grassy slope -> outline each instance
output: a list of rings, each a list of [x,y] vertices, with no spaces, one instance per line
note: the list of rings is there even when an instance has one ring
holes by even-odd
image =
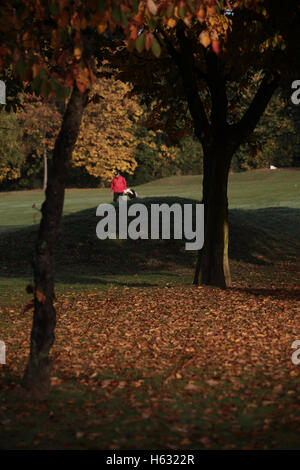
[[[300,183],[300,171],[282,169],[277,171],[261,170],[230,175],[229,183],[229,203],[231,208],[256,208],[276,206],[300,207],[299,195]],[[31,208],[34,203],[39,207],[43,199],[43,191],[19,191],[17,192],[0,193],[0,232],[15,228],[34,224],[33,216],[37,215],[36,222],[38,221],[39,212]],[[136,188],[141,197],[160,196],[179,196],[197,199],[201,199],[201,176],[175,176],[146,184]],[[109,189],[67,189],[66,194],[64,211],[65,215],[86,209],[95,207],[101,203],[111,201]]]

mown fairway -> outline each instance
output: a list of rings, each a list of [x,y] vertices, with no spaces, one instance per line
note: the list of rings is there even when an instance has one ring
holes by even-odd
[[[300,207],[300,171],[283,169],[278,171],[262,170],[232,174],[230,178],[229,189],[229,203],[231,208],[249,208],[253,209],[265,207]],[[35,224],[39,219],[39,214],[37,210],[32,208],[33,203],[39,208],[43,200],[43,192],[37,190],[0,193],[0,232]],[[176,196],[197,199],[201,199],[201,176],[175,176],[143,185],[136,188],[141,197],[162,196]],[[64,210],[64,215],[75,213],[85,209],[94,208],[99,204],[105,202],[111,202],[110,189],[67,189]]]
[[[300,402],[299,367],[291,362],[291,343],[299,338],[299,308],[300,170],[252,171],[230,176],[229,194],[231,234],[230,248],[233,288],[225,291],[212,288],[191,286],[196,253],[184,251],[183,241],[144,241],[98,240],[95,234],[97,205],[111,200],[109,190],[67,190],[65,212],[57,252],[57,338],[53,350],[54,366],[51,395],[46,402],[37,403],[24,396],[19,384],[28,353],[32,311],[22,311],[32,298],[24,289],[32,280],[30,260],[38,224],[38,213],[31,205],[41,206],[42,192],[31,191],[0,194],[1,231],[0,236],[0,337],[7,345],[7,366],[0,366],[0,448],[79,448],[142,449],[299,448]],[[183,198],[201,200],[201,178],[196,176],[170,178],[136,188],[141,198],[158,198],[172,202]]]

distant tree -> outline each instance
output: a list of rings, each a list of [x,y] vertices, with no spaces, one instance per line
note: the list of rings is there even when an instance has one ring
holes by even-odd
[[[273,96],[258,124],[256,128],[245,144],[237,151],[233,158],[232,164],[233,170],[243,170],[255,168],[269,168],[271,164],[279,167],[290,166],[293,164],[294,150],[296,135],[296,127],[290,111],[289,97],[284,96],[279,89]],[[235,114],[238,113],[242,115],[251,100],[251,95],[255,94],[255,90],[249,88],[241,94],[238,109],[235,109]]]
[[[300,104],[296,105],[290,102],[288,108],[290,117],[293,123],[294,128],[295,132],[292,137],[293,149],[292,153],[293,157],[293,166],[295,166],[300,167]],[[287,136],[288,138],[291,136]]]
[[[191,136],[185,136],[175,142],[169,140],[167,132],[160,129],[152,130],[140,124],[136,130],[136,134],[138,141],[135,153],[135,157],[138,164],[132,180],[136,184],[140,184],[158,178],[165,177],[176,174],[185,174],[194,173],[198,174],[202,172],[202,163],[199,156],[201,150],[199,142],[193,140]]]
[[[48,154],[53,151],[55,142],[61,125],[62,117],[57,108],[53,96],[52,99],[27,93],[24,96],[22,108],[18,110],[17,115],[19,123],[23,130],[23,143],[26,154],[35,157],[40,161],[42,160],[44,173],[43,182],[43,190],[45,191],[47,186],[48,172]],[[31,168],[31,171],[36,171],[36,168]]]
[[[138,101],[135,97],[131,98],[128,95],[130,87],[120,81],[116,80],[112,77],[109,78],[101,77],[96,82],[91,93],[89,103],[84,111],[81,128],[74,150],[72,160],[73,165],[85,168],[88,173],[105,183],[111,181],[113,171],[116,167],[121,171],[129,174],[133,173],[137,165],[135,158],[135,152],[137,141],[133,131],[134,124],[139,120],[142,113],[142,109],[139,105]]]
[[[22,164],[24,163],[24,154],[22,142],[22,131],[19,125],[16,114],[12,111],[8,113],[2,106],[2,110],[0,107],[0,184],[6,181],[10,181],[15,180],[20,177]]]
[[[171,142],[166,132],[161,129],[148,129],[147,112],[146,107],[141,105],[142,98],[131,94],[132,87],[128,84],[114,78],[112,72],[109,77],[103,76],[103,72],[99,71],[97,80],[90,95],[89,103],[84,111],[81,129],[74,150],[72,158],[72,165],[83,167],[89,174],[105,184],[111,181],[113,170],[117,168],[128,176],[135,175],[129,180],[134,181],[145,182],[155,178],[174,174],[191,163],[188,159],[187,148],[191,147],[191,143],[187,141],[185,152],[181,151],[182,146]]]

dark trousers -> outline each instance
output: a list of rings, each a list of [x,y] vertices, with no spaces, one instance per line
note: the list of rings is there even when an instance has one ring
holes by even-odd
[[[123,195],[123,192],[114,192],[113,201],[115,204],[118,200],[119,196]]]

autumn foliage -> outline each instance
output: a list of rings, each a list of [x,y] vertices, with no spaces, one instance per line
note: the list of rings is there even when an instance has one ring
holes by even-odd
[[[90,58],[91,41],[90,30],[96,31],[101,35],[106,32],[113,32],[120,27],[127,39],[129,49],[136,47],[138,51],[151,50],[155,56],[160,56],[161,48],[155,34],[156,28],[162,26],[172,29],[182,19],[188,28],[196,21],[202,23],[208,35],[199,39],[207,47],[211,44],[214,51],[219,53],[221,37],[225,36],[230,24],[230,17],[219,14],[226,9],[231,9],[231,4],[214,0],[190,1],[168,1],[156,2],[152,0],[135,0],[119,1],[115,0],[85,1],[57,0],[36,0],[32,2],[17,1],[12,4],[8,1],[2,2],[0,16],[0,30],[2,34],[2,44],[0,50],[0,70],[11,64],[16,74],[23,80],[32,83],[33,89],[39,93],[53,95],[65,89],[66,93],[75,82],[79,90],[83,91],[94,82],[93,64]]]
[[[276,449],[296,446],[299,421],[299,367],[293,365],[291,359],[291,344],[297,335],[297,324],[300,320],[296,305],[297,290],[292,288],[263,290],[258,284],[256,289],[242,286],[236,291],[204,290],[200,288],[152,287],[150,296],[148,290],[124,287],[111,288],[104,294],[62,295],[57,302],[58,320],[57,340],[53,351],[54,367],[51,383],[54,398],[44,404],[13,400],[13,381],[17,381],[28,351],[28,336],[30,329],[30,316],[22,315],[14,308],[0,310],[0,317],[10,334],[4,337],[11,351],[10,381],[3,386],[3,400],[0,407],[1,429],[1,443],[8,442],[11,448],[38,448],[139,449],[162,446],[168,449]],[[33,414],[35,418],[32,434],[28,435],[28,424]],[[58,403],[53,401],[58,395]]]
[[[119,81],[109,78],[102,77],[95,85],[93,89],[93,95],[84,113],[81,129],[73,154],[73,164],[76,166],[84,166],[87,172],[94,177],[101,178],[101,182],[109,182],[112,177],[113,171],[116,167],[122,172],[133,173],[137,165],[135,158],[135,150],[137,143],[133,130],[133,126],[140,118],[142,110],[138,103],[137,99],[126,96],[130,90],[129,86]]]
[[[24,95],[22,108],[18,110],[17,115],[18,121],[24,132],[24,141],[27,152],[33,151],[40,158],[45,146],[48,153],[53,150],[55,141],[61,124],[62,117],[56,106],[55,100],[49,100],[28,93]]]

